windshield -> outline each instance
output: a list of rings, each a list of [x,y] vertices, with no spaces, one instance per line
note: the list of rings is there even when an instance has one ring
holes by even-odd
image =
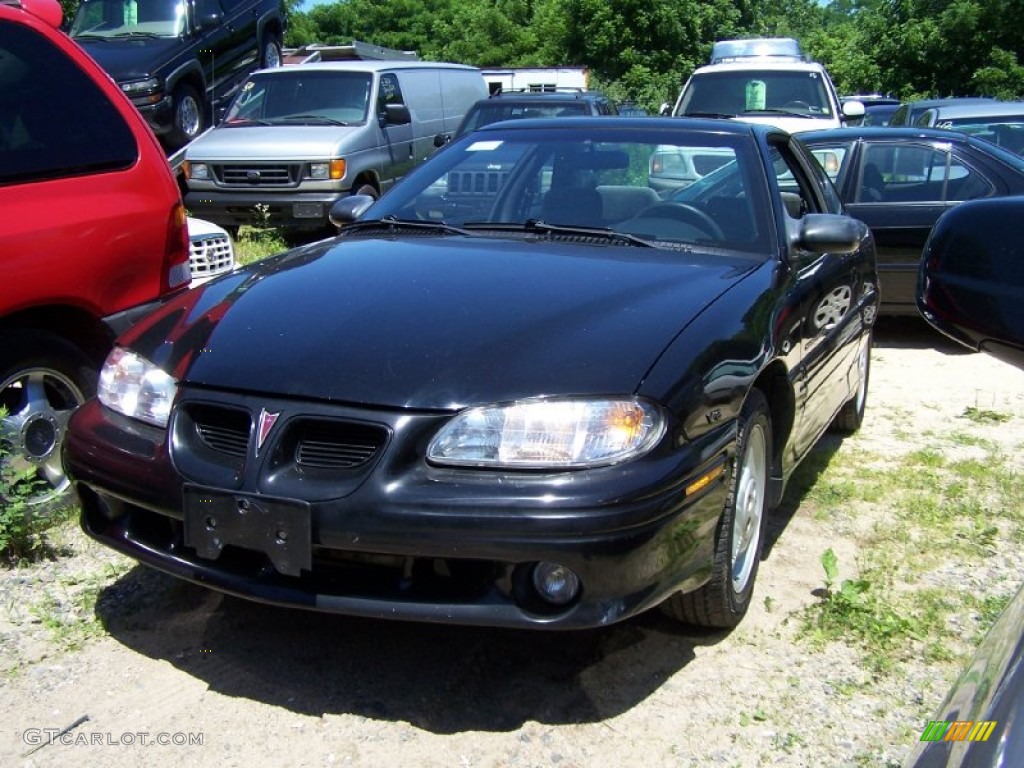
[[[679,114],[684,115],[712,114],[727,115],[740,115],[765,112],[782,113],[814,118],[833,118],[833,113],[826,86],[819,72],[803,70],[743,70],[698,73],[691,78],[685,90]]]
[[[487,125],[504,120],[534,118],[542,118],[566,116],[583,116],[587,114],[586,107],[582,102],[540,103],[536,101],[525,103],[515,103],[499,100],[479,104],[470,110],[456,135],[460,136]]]
[[[348,125],[366,122],[372,79],[368,73],[336,71],[311,72],[307,70],[292,72],[283,69],[264,74],[255,74],[245,84],[231,105],[223,122],[224,126],[289,124],[296,125],[339,124]]]
[[[750,136],[687,130],[602,129],[593,125],[604,121],[585,119],[551,128],[493,128],[458,139],[395,187],[363,215],[363,221],[391,217],[403,221],[430,222],[477,231],[536,231],[538,224],[615,232],[657,247],[704,246],[767,253],[770,223],[766,219],[764,171]],[[696,155],[712,154],[727,165],[733,182],[693,203],[684,205],[661,197],[651,182],[651,157],[666,150]]]
[[[186,3],[182,0],[81,0],[70,29],[71,37],[93,36],[113,38],[140,35],[174,38],[180,35],[185,31],[186,17]]]

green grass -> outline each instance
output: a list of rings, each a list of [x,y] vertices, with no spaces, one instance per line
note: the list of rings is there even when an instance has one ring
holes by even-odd
[[[988,440],[975,437],[970,430],[959,429],[929,438],[929,446],[900,456],[875,456],[844,446],[823,466],[816,467],[799,501],[810,503],[815,520],[842,514],[851,519],[865,512],[878,521],[858,536],[856,562],[840,562],[831,548],[821,554],[824,587],[818,601],[800,615],[799,635],[814,646],[832,642],[848,643],[860,649],[869,670],[876,675],[891,673],[904,659],[923,657],[932,663],[961,663],[972,650],[970,646],[989,627],[1006,602],[1006,597],[938,584],[932,574],[953,560],[966,564],[980,563],[1009,545],[1015,549],[1024,538],[1024,495],[1020,475],[1006,454]],[[965,417],[982,427],[1003,421],[1001,416],[968,408]],[[951,452],[964,446],[984,455],[967,458],[954,457]],[[952,618],[959,617],[961,625],[976,632],[960,632]]]

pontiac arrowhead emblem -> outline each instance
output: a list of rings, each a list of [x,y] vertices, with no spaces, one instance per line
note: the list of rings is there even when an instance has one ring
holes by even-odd
[[[263,408],[259,414],[257,426],[257,441],[255,455],[258,456],[260,450],[266,439],[280,415],[280,412],[272,413]]]

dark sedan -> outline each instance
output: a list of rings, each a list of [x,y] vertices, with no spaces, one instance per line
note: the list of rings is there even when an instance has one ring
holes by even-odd
[[[735,122],[611,118],[512,120],[455,140],[376,203],[356,196],[336,204],[334,219],[354,218],[335,239],[304,246],[204,285],[158,311],[120,338],[102,371],[97,397],[74,413],[64,458],[82,502],[82,525],[89,535],[158,569],[233,594],[271,603],[364,616],[503,626],[574,628],[605,625],[658,605],[678,620],[714,627],[735,626],[750,604],[769,513],[795,467],[829,426],[855,431],[864,414],[877,294],[873,243],[866,226],[844,214],[827,177],[805,148],[777,129]],[[667,145],[689,152],[717,150],[734,156],[719,194],[690,204],[661,201],[648,185],[649,156]]]
[[[915,296],[917,272],[923,247],[933,225],[943,213],[964,200],[1024,194],[1024,159],[993,144],[955,131],[920,128],[881,128],[859,127],[801,134],[800,139],[808,145],[833,179],[849,213],[869,225],[877,243],[882,314],[916,315]]]

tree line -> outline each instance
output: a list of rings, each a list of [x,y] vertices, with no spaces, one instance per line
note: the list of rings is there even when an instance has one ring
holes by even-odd
[[[422,59],[459,62],[481,67],[587,66],[592,87],[600,88],[617,100],[632,100],[653,112],[664,101],[673,101],[687,75],[707,61],[714,40],[742,37],[796,37],[809,55],[826,66],[841,94],[885,93],[905,100],[924,97],[985,95],[1005,99],[1024,99],[1024,2],[1020,0],[834,0],[823,5],[815,0],[338,0],[303,10],[303,0],[285,0],[290,11],[286,45],[297,46],[310,43],[345,44],[357,40],[391,48],[416,51]]]
[[[798,38],[806,53],[826,66],[841,94],[884,93],[904,100],[942,96],[990,96],[1007,100],[1024,99],[1024,0],[800,0],[338,0],[306,9],[309,0],[284,0],[289,21],[285,44],[291,48],[310,43],[345,44],[358,40],[386,47],[415,51],[424,59],[464,63],[480,67],[587,66],[594,86],[617,100],[632,100],[653,112],[664,101],[674,101],[684,80],[695,68],[707,62],[713,42],[719,39],[774,36]],[[79,0],[60,0],[67,20],[72,17]]]

